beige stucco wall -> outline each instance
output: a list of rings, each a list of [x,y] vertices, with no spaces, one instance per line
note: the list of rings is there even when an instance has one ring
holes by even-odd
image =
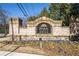
[[[26,36],[25,39],[27,37],[29,38],[27,39],[34,38],[35,38],[37,41],[39,37],[43,37],[44,40],[48,40],[46,39],[52,40],[50,39],[54,40],[59,39],[65,40],[67,37],[67,40],[69,35],[70,35],[69,27],[62,27],[62,22],[60,21],[56,22],[58,21],[52,21],[54,20],[47,18],[44,17],[40,18],[35,21],[26,22],[28,23],[26,28],[20,27],[18,23],[20,21],[16,19],[17,20],[12,20],[16,22],[13,23],[13,29],[14,27],[13,31],[14,29],[14,35],[25,35]],[[50,24],[52,27],[51,31],[53,32],[50,34],[40,35],[42,34],[36,34],[36,26],[41,23],[44,23],[42,22]],[[12,34],[12,30],[11,23],[9,23],[9,35]],[[40,20],[43,19],[42,21]],[[29,36],[30,37],[28,37],[28,36]]]
[[[13,33],[16,35],[18,34],[18,30],[19,30],[18,24],[13,24]],[[12,34],[12,25],[10,23],[9,26],[9,34]]]
[[[70,34],[69,27],[53,27],[53,35],[56,36],[69,36]]]
[[[32,26],[36,27],[38,24],[43,23],[47,23],[51,25],[52,26],[62,26],[62,21],[55,21],[55,20],[42,16],[44,17],[41,17],[37,19],[34,21],[29,21],[27,22],[27,26]]]
[[[27,34],[27,30],[26,32],[27,28],[20,28],[20,35],[26,35]]]
[[[35,35],[36,31],[35,32],[35,27],[27,27],[27,31],[26,29],[27,33],[27,35]]]

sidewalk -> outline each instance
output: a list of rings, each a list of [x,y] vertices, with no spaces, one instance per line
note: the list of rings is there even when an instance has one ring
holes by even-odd
[[[8,51],[0,51],[0,56],[6,56],[4,55],[8,56],[43,56],[41,55],[37,55],[33,54],[21,53],[13,52],[9,54],[8,53],[10,52]],[[7,54],[8,54],[9,55],[7,55]]]

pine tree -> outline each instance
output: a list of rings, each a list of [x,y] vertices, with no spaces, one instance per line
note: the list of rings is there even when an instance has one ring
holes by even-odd
[[[43,9],[40,14],[39,17],[40,17],[44,16],[49,17],[49,14],[46,8],[43,8]]]

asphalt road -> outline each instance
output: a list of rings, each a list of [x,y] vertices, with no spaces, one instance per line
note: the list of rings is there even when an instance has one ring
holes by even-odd
[[[40,55],[30,54],[24,53],[20,53],[14,52],[10,53],[9,51],[0,51],[0,56],[42,56]]]

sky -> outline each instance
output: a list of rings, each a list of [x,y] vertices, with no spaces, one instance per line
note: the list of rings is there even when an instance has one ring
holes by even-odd
[[[29,16],[35,16],[39,15],[39,14],[43,8],[48,8],[49,4],[47,3],[22,3],[22,4],[24,7],[28,12]],[[16,3],[7,3],[1,4],[0,2],[0,5],[2,8],[3,9],[6,11],[7,11],[8,18],[9,17],[25,17],[21,11],[18,7]]]

